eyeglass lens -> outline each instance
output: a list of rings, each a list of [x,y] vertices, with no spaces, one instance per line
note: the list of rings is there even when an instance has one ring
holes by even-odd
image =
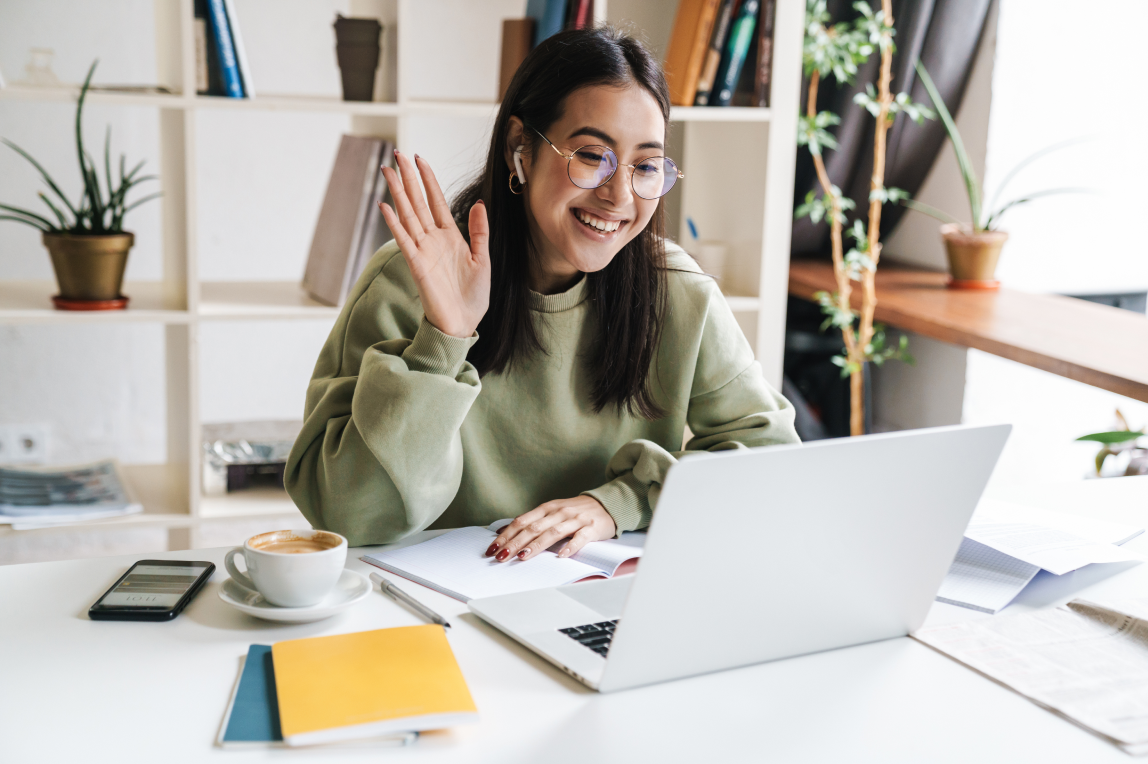
[[[618,169],[619,161],[613,150],[602,146],[586,146],[575,151],[569,162],[569,177],[576,186],[585,189],[598,188],[607,182]],[[642,160],[634,166],[632,176],[632,187],[639,197],[650,200],[659,198],[669,192],[677,180],[678,168],[673,161],[665,157],[653,157]]]

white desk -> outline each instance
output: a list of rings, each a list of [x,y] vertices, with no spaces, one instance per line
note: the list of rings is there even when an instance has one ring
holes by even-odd
[[[1119,750],[907,637],[603,696],[595,694],[466,612],[465,605],[407,582],[402,585],[453,622],[449,638],[479,709],[482,722],[450,732],[427,734],[411,748],[374,750],[220,751],[212,746],[241,657],[249,644],[418,623],[418,617],[378,594],[337,618],[309,625],[276,626],[234,612],[218,599],[224,548],[164,554],[166,558],[213,560],[221,570],[182,615],[170,623],[92,622],[86,608],[138,557],[123,557],[0,567],[0,762],[276,761],[559,762],[676,762],[680,761],[863,762],[1129,762]],[[994,491],[996,497],[1052,508],[1070,509],[1117,521],[1148,525],[1148,478],[1126,478],[1021,491]],[[1049,605],[1078,596],[1148,596],[1148,565],[1122,564],[1092,567],[1057,579],[1043,573],[1008,612]],[[929,615],[931,623],[989,616],[937,603]],[[354,549],[349,567],[369,570]],[[1148,553],[1148,534],[1130,543]]]

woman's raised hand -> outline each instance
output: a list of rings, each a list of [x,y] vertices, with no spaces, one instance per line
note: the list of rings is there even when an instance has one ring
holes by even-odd
[[[416,283],[427,320],[444,334],[465,338],[473,335],[489,304],[491,270],[488,247],[489,227],[484,204],[480,200],[469,212],[470,245],[466,242],[454,221],[448,205],[428,163],[416,155],[414,161],[395,150],[399,174],[390,168],[382,168],[397,210],[380,202],[379,207],[399,246]],[[420,175],[429,199],[429,208],[418,183]]]

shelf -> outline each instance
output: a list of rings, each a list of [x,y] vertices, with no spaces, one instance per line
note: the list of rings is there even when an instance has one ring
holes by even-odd
[[[324,305],[311,299],[297,281],[287,282],[204,282],[201,286],[201,295],[199,315],[202,319],[213,320],[313,319],[333,320],[340,313],[340,308]]]
[[[686,121],[722,122],[768,122],[771,118],[771,109],[756,107],[694,107],[672,106],[670,115],[671,121],[679,122]]]
[[[877,273],[876,320],[938,340],[982,351],[1148,403],[1148,318],[1131,312],[1063,296],[1027,293],[1002,287],[998,292],[946,289],[947,275],[882,263]],[[809,300],[816,291],[836,291],[831,263],[805,260],[790,263],[789,294]],[[860,295],[854,290],[854,308],[860,304]]]
[[[129,282],[124,285],[124,293],[130,297],[129,307],[125,310],[101,311],[64,311],[55,309],[50,298],[59,291],[54,281],[6,281],[0,280],[0,324],[126,323],[135,322],[155,322],[173,324],[187,324],[191,315],[185,310],[165,308],[162,294],[163,286],[162,282]]]
[[[199,520],[232,520],[275,517],[294,519],[302,519],[302,515],[284,490],[272,489],[251,489],[221,496],[204,496],[200,498],[199,513]]]
[[[296,95],[270,95],[249,99],[197,95],[189,98],[179,94],[153,94],[97,91],[88,93],[89,102],[98,104],[185,109],[258,110],[337,113],[370,116],[453,116],[483,118],[493,118],[500,107],[500,103],[479,101],[451,101],[363,102],[345,101],[332,97]],[[752,107],[691,107],[673,106],[671,110],[671,122],[769,122],[772,109]],[[10,86],[0,91],[0,100],[43,102],[76,102],[80,89],[75,86],[29,88],[21,86]]]
[[[87,98],[88,103],[107,105],[118,105],[167,108],[184,108],[188,101],[180,94],[154,94],[126,92],[90,91]],[[79,99],[80,86],[32,87],[10,85],[0,90],[0,101],[5,100],[39,102],[74,103]]]

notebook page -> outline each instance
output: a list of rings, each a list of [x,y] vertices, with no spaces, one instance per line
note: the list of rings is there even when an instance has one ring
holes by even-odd
[[[998,522],[1029,523],[1064,532],[1094,542],[1121,545],[1143,533],[1145,529],[1135,526],[1111,522],[1090,517],[1043,509],[992,499],[982,499],[977,508],[974,519],[986,517]]]
[[[985,515],[978,515],[973,517],[965,533],[966,537],[1057,575],[1062,575],[1092,563],[1129,561],[1144,559],[1138,554],[1110,543],[1102,543],[1083,538],[1067,532],[1028,522],[1002,522]]]
[[[966,537],[962,542],[955,559],[935,598],[939,601],[988,613],[995,613],[1007,606],[1029,583],[1040,568],[1012,557]]]
[[[496,534],[484,527],[468,527],[450,531],[427,541],[402,548],[364,556],[363,560],[422,583],[462,601],[563,585],[596,574],[605,575],[602,571],[571,558],[560,558],[548,550],[526,561],[514,559],[500,563],[484,555]]]
[[[643,551],[646,535],[645,531],[623,532],[619,538],[588,543],[570,558],[591,566],[613,576],[620,565],[629,560],[640,557]],[[495,534],[510,523],[512,519],[501,519],[486,527]],[[551,546],[548,551],[556,553],[562,549],[568,540],[563,539]]]

